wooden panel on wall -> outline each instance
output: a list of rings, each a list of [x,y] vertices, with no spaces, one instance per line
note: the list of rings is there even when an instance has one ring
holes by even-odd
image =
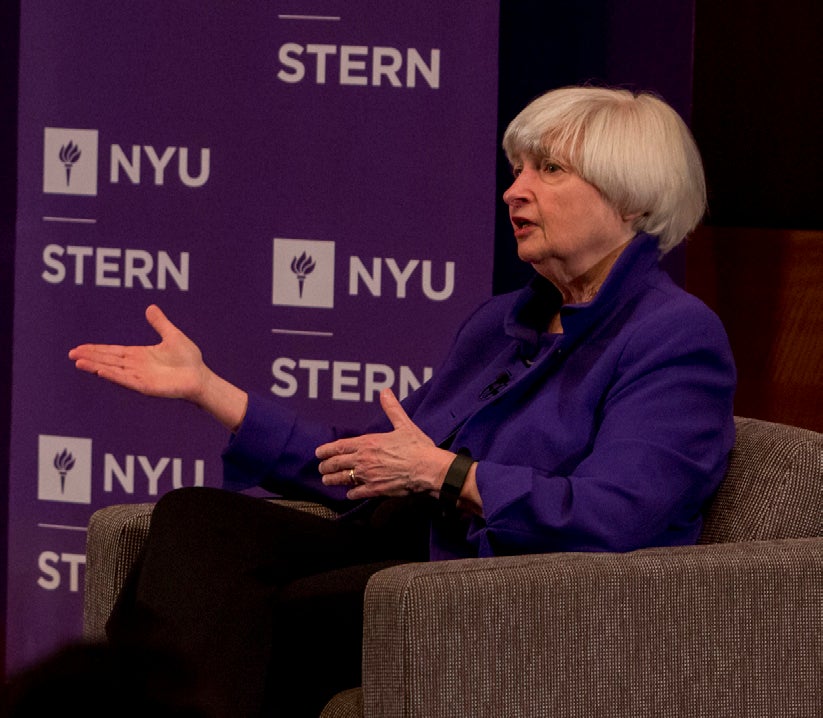
[[[791,424],[823,432],[823,230],[804,231],[751,228],[701,227],[689,241],[686,250],[686,288],[716,310],[727,329],[738,367],[739,381],[735,408],[736,414]]]

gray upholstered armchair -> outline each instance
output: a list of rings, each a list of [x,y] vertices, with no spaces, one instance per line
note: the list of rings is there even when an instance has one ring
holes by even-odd
[[[606,716],[664,718],[668,716],[823,716],[823,434],[753,419],[737,418],[737,437],[729,472],[712,506],[699,546],[648,549],[622,554],[553,554],[404,565],[383,570],[372,578],[366,591],[362,687],[337,695],[324,710],[322,718],[471,717]],[[85,636],[100,639],[111,605],[149,526],[151,504],[116,505],[95,512],[89,525],[85,604]],[[307,511],[326,512],[325,508],[301,504]]]

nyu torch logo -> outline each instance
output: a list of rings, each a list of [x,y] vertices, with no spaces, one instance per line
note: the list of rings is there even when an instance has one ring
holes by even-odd
[[[43,190],[46,193],[59,194],[97,196],[98,149],[98,130],[45,127],[44,139]]]
[[[79,147],[72,141],[60,148],[59,157],[64,166],[66,174],[66,187],[69,187],[71,182],[71,171],[74,165],[80,158],[82,153]]]
[[[64,448],[61,452],[55,455],[53,463],[54,467],[58,472],[60,479],[60,487],[61,493],[65,493],[65,488],[66,476],[74,467],[75,463],[75,459],[71,453],[66,449]]]
[[[91,475],[92,441],[87,438],[41,435],[38,439],[38,499],[57,502],[91,504]]]
[[[312,257],[303,252],[299,257],[295,256],[291,263],[291,271],[297,276],[299,296],[301,299],[303,295],[303,289],[306,277],[314,271],[316,264]]]
[[[334,303],[334,281],[335,243],[331,241],[275,238],[273,248],[273,280],[272,301],[273,305],[307,307],[333,308]]]

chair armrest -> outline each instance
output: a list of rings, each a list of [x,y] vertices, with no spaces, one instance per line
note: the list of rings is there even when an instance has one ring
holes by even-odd
[[[93,641],[105,639],[105,625],[120,589],[129,571],[140,551],[147,535],[154,503],[149,503],[112,505],[95,511],[90,518],[87,532],[85,581],[83,607],[83,637]]]
[[[643,550],[625,554],[561,554],[462,560],[392,567],[375,574],[368,585],[365,604],[363,690],[364,715],[439,718],[449,716],[630,716],[634,718],[682,715],[817,715],[821,704],[823,537]]]
[[[135,504],[117,504],[102,508],[93,513],[89,520],[86,549],[86,562],[83,609],[83,638],[93,641],[105,639],[105,626],[119,592],[147,537],[154,503],[139,503]],[[284,501],[291,507],[329,518],[336,515],[332,510],[322,505],[306,501]],[[271,501],[283,501],[278,498]]]

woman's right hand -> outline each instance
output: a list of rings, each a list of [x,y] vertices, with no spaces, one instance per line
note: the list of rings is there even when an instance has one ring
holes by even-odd
[[[71,349],[68,355],[78,369],[149,396],[182,399],[192,402],[211,414],[229,429],[236,430],[246,412],[247,394],[217,376],[205,365],[199,347],[174,325],[155,304],[146,309],[146,318],[162,340],[153,346],[129,346],[98,344],[84,344]]]

